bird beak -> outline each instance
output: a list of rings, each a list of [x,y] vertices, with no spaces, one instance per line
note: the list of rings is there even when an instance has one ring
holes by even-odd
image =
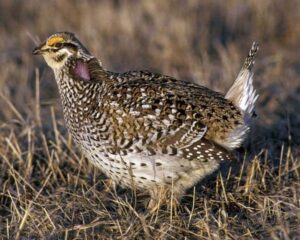
[[[44,43],[34,49],[32,53],[35,55],[40,55],[48,51],[48,49]]]

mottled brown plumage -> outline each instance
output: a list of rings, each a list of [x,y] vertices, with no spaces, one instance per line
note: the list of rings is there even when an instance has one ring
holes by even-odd
[[[82,44],[77,40],[73,34],[64,32],[52,35],[33,52],[37,54],[42,54],[49,65],[54,71],[62,102],[66,125],[76,143],[80,147],[87,158],[108,175],[115,182],[124,186],[147,190],[151,193],[153,201],[157,201],[156,196],[160,188],[171,189],[174,194],[180,197],[186,189],[193,186],[202,178],[216,169],[220,161],[233,159],[229,151],[240,146],[249,130],[249,119],[257,97],[252,86],[252,75],[250,71],[252,67],[254,57],[258,47],[254,44],[239,76],[226,96],[199,85],[178,80],[168,76],[144,71],[132,71],[120,74],[107,71],[102,67],[100,61],[90,54]]]

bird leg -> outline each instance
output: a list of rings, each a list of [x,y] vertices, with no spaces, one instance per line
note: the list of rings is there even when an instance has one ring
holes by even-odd
[[[169,209],[169,205],[172,209],[176,209],[178,205],[180,198],[181,195],[174,192],[170,189],[165,187],[157,187],[150,190],[150,197],[151,197],[147,208],[150,213],[154,213],[156,211],[163,205],[167,205]]]
[[[104,186],[105,186],[104,191],[105,192],[112,192],[116,193],[116,182],[112,179],[111,178],[103,180]]]

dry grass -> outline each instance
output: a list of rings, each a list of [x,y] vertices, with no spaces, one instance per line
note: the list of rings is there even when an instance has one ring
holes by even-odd
[[[254,0],[240,1],[235,0],[223,1],[86,1],[4,1],[0,2],[0,146],[0,239],[254,239],[300,239],[300,116],[299,112],[300,100],[300,35],[299,20],[300,4],[297,0],[258,1]],[[165,205],[150,215],[143,206],[149,198],[142,193],[118,188],[116,193],[106,189],[107,179],[78,153],[65,129],[53,75],[42,60],[34,58],[31,54],[37,36],[44,38],[52,32],[66,30],[75,32],[92,51],[102,59],[104,66],[111,70],[121,71],[146,68],[205,85],[224,92],[232,83],[253,40],[260,42],[261,48],[257,61],[255,83],[259,93],[258,108],[259,117],[254,126],[249,140],[241,150],[239,160],[225,165],[217,172],[189,191],[176,210]]]

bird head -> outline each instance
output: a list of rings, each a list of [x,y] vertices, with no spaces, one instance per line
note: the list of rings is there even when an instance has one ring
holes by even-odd
[[[63,67],[70,58],[80,59],[84,60],[88,60],[92,57],[88,51],[80,42],[73,33],[67,32],[59,32],[52,35],[46,39],[46,41],[41,44],[33,50],[33,54],[38,55],[42,55],[47,63],[53,70],[57,70]]]

